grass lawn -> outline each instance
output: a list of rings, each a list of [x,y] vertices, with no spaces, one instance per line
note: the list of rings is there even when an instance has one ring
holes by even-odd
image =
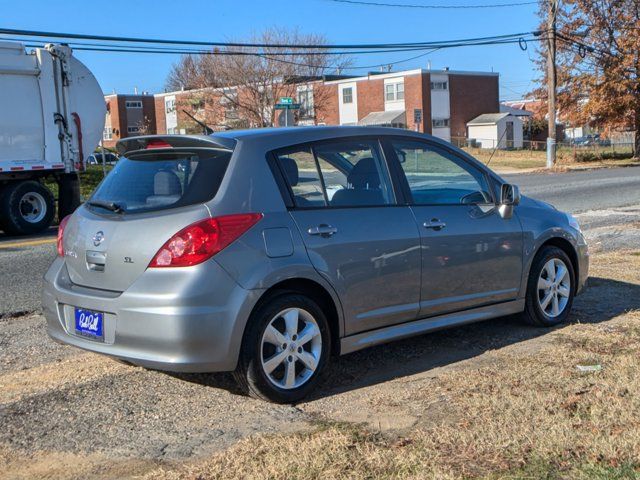
[[[395,402],[410,402],[432,420],[393,434],[354,423],[317,422],[312,431],[295,434],[258,435],[244,440],[227,450],[208,458],[172,468],[165,465],[144,478],[163,479],[255,478],[290,479],[347,478],[352,479],[390,478],[485,479],[489,480],[562,479],[583,480],[640,479],[640,323],[640,310],[625,311],[611,303],[640,287],[640,251],[596,254],[591,272],[593,285],[581,299],[570,325],[551,331],[518,348],[503,348],[492,351],[490,360],[475,361],[434,374],[433,384],[406,399],[401,389],[396,392]],[[600,365],[602,370],[591,373],[579,372],[577,365]],[[437,409],[435,398],[445,398]]]
[[[625,166],[638,163],[638,159],[634,159],[629,148],[619,148],[614,151],[609,147],[598,147],[575,151],[567,147],[559,147],[557,154],[557,166],[561,168],[584,167],[594,167]],[[546,152],[533,150],[496,150],[494,154],[490,149],[471,148],[465,147],[464,150],[484,164],[488,163],[491,168],[498,170],[540,169],[546,167]]]

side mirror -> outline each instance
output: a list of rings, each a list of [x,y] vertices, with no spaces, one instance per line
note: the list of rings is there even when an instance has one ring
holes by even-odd
[[[510,184],[501,184],[499,206],[498,210],[500,215],[503,219],[508,219],[512,217],[514,207],[520,203],[521,197],[518,186]]]

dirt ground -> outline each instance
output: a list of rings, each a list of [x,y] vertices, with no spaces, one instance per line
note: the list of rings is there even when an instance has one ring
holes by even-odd
[[[380,478],[640,478],[640,251],[600,251],[593,256],[589,288],[576,300],[570,324],[548,331],[522,325],[517,317],[507,317],[378,347],[335,359],[326,382],[314,398],[296,406],[277,406],[240,396],[228,375],[171,375],[123,365],[106,358],[53,343],[45,337],[43,317],[36,316],[0,319],[0,478],[20,479],[47,478]],[[578,366],[593,370],[581,373]]]

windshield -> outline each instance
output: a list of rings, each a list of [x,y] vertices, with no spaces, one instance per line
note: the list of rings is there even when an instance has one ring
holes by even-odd
[[[112,213],[116,214],[145,212],[203,203],[213,198],[217,192],[226,171],[232,151],[207,149],[198,151],[176,150],[165,152],[150,151],[132,154],[127,157],[121,157],[114,168],[98,187],[87,203],[90,209],[104,213]]]

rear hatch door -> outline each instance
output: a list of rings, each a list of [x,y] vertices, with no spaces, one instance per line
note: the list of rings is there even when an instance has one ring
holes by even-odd
[[[205,204],[215,196],[226,171],[231,155],[231,151],[216,149],[167,149],[133,154],[120,160],[114,169],[100,185],[92,196],[70,219],[64,231],[63,250],[71,281],[75,284],[93,288],[123,292],[144,272],[155,255],[168,239],[184,227],[211,216]]]

